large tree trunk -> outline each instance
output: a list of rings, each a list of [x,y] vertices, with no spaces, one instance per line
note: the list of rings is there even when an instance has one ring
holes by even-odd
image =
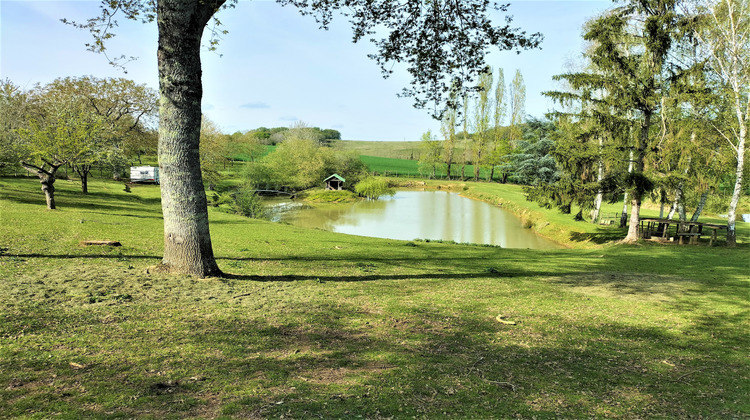
[[[54,194],[55,189],[54,186],[55,179],[54,175],[49,177],[40,177],[41,187],[42,191],[44,192],[47,206],[47,208],[51,210],[55,210],[56,206]]]
[[[90,165],[74,165],[74,171],[79,175],[81,182],[81,189],[83,194],[88,194],[88,176],[91,170],[92,166]]]
[[[161,183],[162,206],[164,221],[164,253],[162,265],[170,271],[203,277],[221,274],[215,260],[210,237],[207,204],[200,168],[199,150],[202,92],[200,50],[202,31],[223,0],[159,0],[157,5],[159,35],[158,56],[160,94],[160,120],[158,153]]]
[[[40,180],[42,190],[45,195],[46,205],[49,210],[56,210],[55,194],[54,196],[55,189],[54,185],[56,178],[56,172],[63,163],[57,164],[52,164],[46,161],[45,162],[50,166],[50,170],[44,169],[44,165],[38,166],[21,161],[21,165],[29,171],[36,174]]]
[[[620,223],[619,225],[621,229],[626,226],[628,222],[628,216],[627,207],[629,202],[628,199],[628,193],[626,189],[623,198],[623,205],[620,219]],[[628,174],[632,173],[633,169],[633,151],[631,150],[629,154]]]
[[[631,212],[628,227],[628,234],[622,241],[632,243],[637,242],[640,220],[640,213],[643,191],[639,185],[635,185],[631,194]],[[641,131],[636,149],[634,165],[635,174],[643,175],[645,167],[644,164],[644,156],[648,141],[649,130],[651,122],[651,112],[644,112],[643,120],[641,124]]]

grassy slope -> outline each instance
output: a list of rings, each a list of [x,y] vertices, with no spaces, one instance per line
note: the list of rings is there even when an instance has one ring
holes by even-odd
[[[39,185],[32,180],[0,179],[0,327],[0,416],[45,418],[60,414],[69,417],[355,417],[533,417],[698,417],[725,418],[750,416],[750,362],[747,357],[750,298],[748,230],[743,224],[740,248],[653,245],[538,251],[362,238],[251,220],[211,211],[212,235],[220,266],[230,275],[222,279],[199,279],[150,273],[147,268],[159,262],[162,228],[157,187],[143,186],[123,193],[122,184],[93,182],[90,196],[80,196],[77,183],[57,181],[59,211],[45,211]],[[113,239],[123,241],[123,248],[81,248],[81,239]],[[467,192],[490,194],[482,185],[470,187]],[[498,314],[517,324],[498,323]]]
[[[353,151],[360,155],[383,157],[398,159],[404,159],[417,158],[420,152],[420,141],[362,141],[344,140],[333,142],[333,148],[337,150],[348,151]]]

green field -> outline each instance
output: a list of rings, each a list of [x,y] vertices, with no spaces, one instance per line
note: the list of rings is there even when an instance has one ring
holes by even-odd
[[[0,417],[15,418],[359,418],[570,418],[593,417],[634,418],[750,418],[750,335],[750,228],[740,222],[738,248],[644,244],[631,246],[598,243],[622,233],[615,228],[572,222],[571,217],[532,207],[525,209],[519,187],[491,184],[431,184],[498,203],[530,219],[533,227],[580,248],[545,251],[365,238],[248,219],[209,209],[215,252],[226,277],[202,279],[153,273],[162,249],[162,224],[158,186],[136,186],[127,194],[122,183],[92,181],[89,196],[81,195],[77,181],[57,181],[59,211],[46,211],[39,185],[34,179],[0,178],[0,371]],[[83,247],[78,242],[89,239],[121,240],[123,247]]]
[[[383,176],[416,177],[422,178],[428,175],[429,170],[424,170],[420,173],[419,163],[413,160],[409,160],[365,155],[361,155],[360,158],[367,166],[369,170]],[[467,178],[473,178],[474,165],[465,165],[464,172]],[[455,178],[461,176],[461,165],[455,164],[452,169],[452,176]],[[445,168],[436,170],[436,178],[445,178],[447,174]],[[480,169],[480,176],[482,180],[490,174],[484,169]]]
[[[332,142],[333,149],[344,151],[351,151],[361,155],[384,157],[396,159],[413,160],[418,160],[420,149],[420,141],[365,141],[344,140]]]

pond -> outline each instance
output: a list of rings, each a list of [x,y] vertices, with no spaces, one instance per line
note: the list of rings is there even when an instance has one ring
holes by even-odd
[[[397,191],[395,196],[382,198],[376,201],[361,201],[351,204],[338,204],[312,207],[293,202],[278,202],[270,207],[274,210],[272,220],[290,223],[294,225],[321,229],[354,235],[405,240],[424,239],[495,245],[507,248],[554,249],[561,246],[536,235],[529,229],[524,228],[520,220],[510,213],[487,203],[463,197],[457,194],[443,191]]]

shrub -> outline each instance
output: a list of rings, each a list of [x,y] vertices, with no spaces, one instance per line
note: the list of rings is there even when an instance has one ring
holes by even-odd
[[[265,213],[265,209],[263,205],[262,200],[255,192],[255,189],[251,186],[246,185],[241,187],[234,193],[234,202],[232,207],[236,213],[248,217],[255,218],[259,218],[263,217]]]
[[[355,189],[357,193],[366,197],[369,199],[376,200],[380,197],[386,195],[391,196],[395,194],[395,190],[389,186],[388,182],[381,178],[369,177],[356,184]]]
[[[224,204],[228,204],[233,205],[234,199],[231,194],[227,193],[222,193],[214,192],[210,197],[210,205],[214,207],[218,207]]]

